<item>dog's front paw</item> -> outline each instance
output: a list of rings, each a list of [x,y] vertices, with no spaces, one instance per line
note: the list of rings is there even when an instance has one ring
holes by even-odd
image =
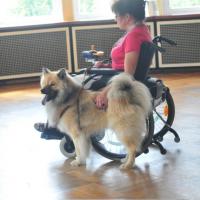
[[[81,161],[81,160],[77,158],[70,163],[73,167],[77,167],[81,165],[86,165],[86,161]]]
[[[134,167],[130,164],[125,163],[120,165],[120,169],[125,170],[133,168]]]
[[[73,160],[70,164],[72,165],[70,166],[77,167],[81,165],[80,161],[79,161],[75,159],[76,160]]]
[[[126,156],[126,157],[121,159],[120,162],[123,163],[127,162],[128,158],[128,156]]]

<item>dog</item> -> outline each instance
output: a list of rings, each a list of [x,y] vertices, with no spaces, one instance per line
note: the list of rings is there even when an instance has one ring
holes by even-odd
[[[41,92],[46,95],[43,100],[46,110],[49,127],[54,127],[67,134],[72,138],[75,148],[76,158],[71,163],[72,166],[77,166],[86,164],[86,159],[89,155],[90,143],[89,137],[93,134],[101,131],[107,128],[112,129],[121,143],[127,148],[127,155],[125,161],[120,166],[121,169],[127,169],[133,167],[135,160],[135,153],[140,148],[143,138],[142,134],[146,131],[146,119],[152,109],[151,95],[147,87],[142,83],[133,79],[133,77],[124,72],[113,77],[109,83],[109,89],[107,95],[108,101],[108,105],[106,110],[99,109],[96,107],[94,99],[98,95],[99,91],[96,92],[84,89],[81,85],[77,83],[72,76],[70,76],[64,68],[57,71],[51,71],[44,67],[40,82],[41,86]]]

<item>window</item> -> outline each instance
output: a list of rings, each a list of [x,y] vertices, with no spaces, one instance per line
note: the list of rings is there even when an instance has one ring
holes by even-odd
[[[91,19],[89,20],[107,19],[113,19],[114,17],[114,16],[111,10],[111,1],[109,0],[73,0],[74,6],[74,12],[75,20],[86,20]]]
[[[171,15],[176,14],[191,14],[200,13],[200,0],[147,0],[146,11],[146,15],[147,17],[153,15],[158,15],[159,11],[159,9],[161,14]],[[85,20],[92,19],[90,20],[105,19],[113,19],[113,15],[110,8],[112,0],[73,0],[74,6],[74,12],[75,20]],[[157,2],[157,5],[160,7],[155,7]]]
[[[165,14],[192,14],[199,13],[200,11],[200,0],[165,0],[164,3],[164,8]]]
[[[3,1],[5,0],[0,0],[1,4],[0,11],[0,27],[23,25],[37,24],[53,22],[57,22],[62,20],[61,0],[9,0]]]
[[[97,20],[110,19],[114,19],[114,15],[111,10],[111,3],[114,1],[112,0],[73,0],[74,14],[75,20]],[[147,2],[146,7],[146,14],[147,18],[150,14],[149,7],[149,2]]]

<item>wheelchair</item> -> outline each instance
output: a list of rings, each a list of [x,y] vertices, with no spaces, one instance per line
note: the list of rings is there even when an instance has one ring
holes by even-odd
[[[146,132],[144,135],[140,151],[136,152],[136,157],[143,153],[149,153],[149,148],[152,144],[157,146],[159,149],[161,154],[166,154],[167,150],[163,146],[161,143],[165,135],[169,132],[173,134],[175,142],[180,142],[180,138],[178,134],[172,127],[175,115],[175,107],[174,102],[172,96],[168,87],[164,85],[163,81],[157,78],[149,76],[149,69],[154,55],[157,50],[162,53],[166,51],[163,47],[158,45],[164,42],[174,46],[177,44],[173,41],[168,39],[161,36],[157,36],[150,42],[145,42],[142,44],[139,59],[134,77],[135,79],[144,83],[149,89],[152,96],[152,103],[153,111],[149,115],[149,116],[146,120]],[[124,147],[118,140],[112,130],[107,129],[97,133],[90,137],[92,145],[96,152],[105,157],[112,160],[120,160],[126,157],[126,151]],[[60,146],[60,150],[63,155],[67,157],[75,157],[75,148],[73,143],[69,136],[61,133],[55,134],[55,130],[52,130],[50,134],[43,133],[40,137],[47,139],[61,139]],[[83,81],[83,85],[98,76],[106,76],[111,77],[120,73],[120,71],[118,71],[106,68],[95,68],[89,67],[82,70],[76,74],[87,74],[88,78]],[[93,63],[97,60],[103,55],[103,52],[94,50],[84,51],[82,53],[85,60]],[[89,89],[97,91],[106,86],[106,82],[102,84],[96,84],[92,85]]]

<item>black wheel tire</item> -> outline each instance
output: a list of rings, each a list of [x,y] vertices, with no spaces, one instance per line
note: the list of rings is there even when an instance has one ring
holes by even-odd
[[[114,160],[118,161],[124,158],[125,158],[126,154],[115,153],[108,151],[102,143],[95,137],[91,137],[91,139],[92,145],[96,152],[105,157],[111,160]],[[148,151],[148,148],[149,146],[152,142],[152,140],[154,132],[154,122],[153,113],[151,113],[146,121],[147,121],[146,125],[147,125],[148,134],[147,134],[142,143],[142,147],[140,152],[136,152],[136,157],[142,154],[143,153]]]
[[[75,149],[73,142],[70,138],[69,140],[69,137],[63,137],[60,142],[60,150],[63,155],[68,158],[72,158],[76,156]]]
[[[173,123],[175,115],[175,107],[173,99],[169,90],[166,93],[165,101],[158,106],[160,106],[162,104],[166,103],[168,107],[168,115],[166,119],[166,123],[171,127]],[[156,135],[163,135],[169,130],[166,124],[165,126],[163,122],[163,127],[158,131],[153,134]],[[156,129],[156,120],[154,120],[155,124],[155,131]],[[163,113],[159,113],[162,117],[163,117]],[[155,113],[154,111],[154,115],[158,115]]]
[[[174,140],[177,144],[178,143],[180,142],[180,138],[179,137],[175,137]]]

